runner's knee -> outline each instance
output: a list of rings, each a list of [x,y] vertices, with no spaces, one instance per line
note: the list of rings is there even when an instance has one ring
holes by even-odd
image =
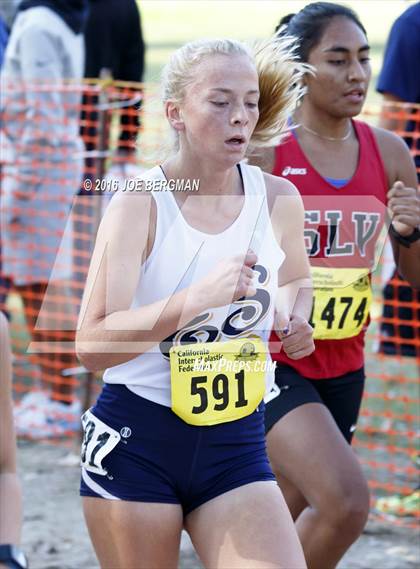
[[[350,480],[346,483],[342,484],[338,492],[326,497],[324,501],[325,507],[322,512],[329,522],[339,533],[352,534],[358,537],[366,523],[369,512],[369,490],[366,481],[362,478],[359,480]]]

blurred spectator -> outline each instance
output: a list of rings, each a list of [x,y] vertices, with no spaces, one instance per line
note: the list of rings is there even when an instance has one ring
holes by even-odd
[[[144,55],[145,51],[139,9],[135,0],[91,0],[88,19],[85,29],[86,58],[84,76],[88,79],[106,79],[137,83],[142,81],[144,66]],[[124,180],[139,175],[141,171],[136,163],[136,141],[140,128],[139,103],[131,106],[124,105],[121,111],[103,110],[98,113],[97,106],[106,104],[106,96],[100,99],[95,88],[83,96],[83,110],[81,114],[81,133],[84,139],[88,156],[85,161],[85,178],[93,181],[104,178],[120,183]],[[106,193],[98,200],[91,201],[93,196],[99,197],[97,193],[88,192],[82,188],[74,212],[75,225],[77,234],[75,250],[75,280],[84,284],[96,231],[95,220],[99,219],[112,194]],[[119,112],[118,123],[118,141],[116,153],[110,161],[107,173],[105,166],[109,152],[111,121],[115,112]],[[124,100],[132,98],[128,84],[125,89]],[[132,90],[138,95],[138,87]],[[80,287],[80,296],[84,288]]]
[[[381,126],[390,130],[401,130],[408,133],[415,132],[417,136],[407,136],[406,139],[409,146],[415,153],[415,157],[418,173],[420,169],[420,119],[417,112],[414,118],[406,124],[391,116],[390,112],[399,111],[398,107],[393,107],[391,103],[420,103],[420,76],[418,69],[420,58],[420,3],[418,2],[406,10],[394,23],[390,32],[386,47],[383,64],[378,81],[377,88],[378,92],[382,93],[384,102],[388,103],[381,118]]]
[[[118,81],[141,82],[143,77],[145,47],[143,39],[140,15],[136,0],[91,0],[89,15],[85,31],[86,56],[85,73],[86,78],[99,78],[107,75]],[[124,109],[120,119],[120,129],[117,154],[113,160],[114,176],[123,178],[131,176],[130,164],[135,164],[136,140],[140,126],[139,113],[139,105],[135,105],[131,110]],[[92,126],[82,130],[92,142],[87,143],[87,150],[96,150],[94,140],[97,133],[98,114],[94,111],[85,114],[83,118]],[[86,165],[88,174],[101,174],[100,168],[94,166],[94,160],[88,160]],[[84,101],[93,104],[97,103],[92,98]]]
[[[0,16],[5,21],[6,26],[9,33],[11,28],[19,6],[21,0],[0,0]]]
[[[13,409],[11,393],[12,381],[12,373],[11,354],[8,324],[4,314],[0,311],[0,568],[8,568],[13,567],[17,569],[26,567],[26,562],[22,553],[17,547],[20,541],[20,537],[22,521],[21,501],[22,501],[20,484],[16,472],[16,441],[13,423]]]
[[[1,14],[0,15],[0,68],[1,68],[8,39],[9,34],[8,29],[6,25],[6,23]]]
[[[378,80],[377,89],[383,96],[384,101],[388,103],[385,108],[381,118],[380,127],[406,132],[405,140],[413,152],[416,164],[419,182],[420,184],[420,109],[406,110],[406,114],[412,114],[413,120],[403,123],[389,114],[400,109],[389,104],[390,103],[420,103],[420,75],[418,71],[420,56],[420,3],[417,2],[406,10],[393,24],[386,47],[382,69]],[[383,317],[387,319],[396,318],[407,322],[407,324],[397,326],[389,322],[381,323],[381,339],[380,352],[392,355],[398,354],[414,357],[420,357],[420,309],[414,306],[409,306],[408,303],[420,302],[420,292],[413,289],[404,281],[399,278],[398,273],[394,270],[392,277],[385,285],[383,293],[385,302],[383,310]],[[400,343],[393,341],[393,338],[405,339],[409,340],[418,339],[416,344],[404,342]],[[404,304],[398,306],[392,305],[385,301],[396,301]],[[415,137],[410,135],[416,133]]]
[[[0,69],[1,69],[3,61],[9,35],[9,30],[1,10],[0,8]],[[0,306],[4,305],[9,285],[8,279],[3,278],[1,275],[1,241],[0,243]],[[1,167],[1,161],[0,164],[0,185],[2,180]]]
[[[46,351],[57,352],[56,341],[70,342],[74,340],[71,323],[59,321],[70,305],[63,282],[72,277],[72,230],[68,219],[73,199],[79,188],[83,169],[83,146],[79,133],[80,87],[68,81],[79,82],[82,78],[84,62],[84,42],[82,33],[88,10],[87,0],[23,0],[12,28],[1,73],[1,103],[0,144],[3,176],[1,208],[2,272],[13,284],[22,297],[27,321],[33,340],[49,346]],[[72,397],[71,378],[62,378],[62,371],[76,363],[73,353],[38,353],[35,361],[39,364],[43,382],[51,387],[52,401],[46,391],[30,393],[23,398],[17,416],[18,433],[36,436],[59,434],[60,430],[78,429],[79,404]],[[37,320],[45,296],[49,308],[41,312],[48,318],[40,324]]]

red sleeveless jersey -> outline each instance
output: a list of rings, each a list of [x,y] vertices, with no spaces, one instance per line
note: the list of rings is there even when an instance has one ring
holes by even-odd
[[[370,273],[375,267],[380,249],[378,240],[384,224],[388,186],[384,165],[373,133],[368,125],[359,121],[352,121],[359,141],[359,156],[356,170],[352,178],[340,189],[331,184],[318,173],[302,151],[296,138],[291,134],[275,151],[275,163],[273,174],[286,178],[296,185],[302,197],[305,208],[305,244],[310,257],[314,288],[314,302],[310,321],[314,328],[316,350],[313,354],[300,360],[289,359],[286,354],[278,349],[279,343],[277,335],[272,331],[271,339],[271,353],[273,359],[291,366],[303,376],[314,379],[323,379],[336,377],[360,368],[364,362],[364,333],[369,320],[370,286]]]

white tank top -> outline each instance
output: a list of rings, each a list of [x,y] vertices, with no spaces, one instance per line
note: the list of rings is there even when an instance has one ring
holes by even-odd
[[[227,229],[217,234],[208,234],[191,227],[186,221],[173,196],[171,191],[151,191],[157,207],[157,221],[154,245],[148,258],[141,267],[139,280],[131,308],[135,308],[162,300],[204,278],[213,270],[218,262],[238,254],[245,254],[250,247],[258,257],[254,282],[257,289],[256,295],[251,298],[244,298],[226,306],[206,309],[188,324],[151,349],[127,362],[107,369],[103,375],[106,383],[124,384],[133,392],[149,400],[167,406],[171,405],[169,352],[170,346],[215,341],[225,341],[257,334],[266,344],[273,324],[275,298],[278,286],[277,272],[286,255],[278,244],[272,229],[267,202],[265,183],[261,170],[257,167],[240,164],[245,196],[243,207],[239,215]],[[160,167],[156,167],[144,174],[142,179],[166,180]],[[274,381],[274,372],[266,373],[266,394],[270,391]],[[209,200],[218,198],[209,196]]]

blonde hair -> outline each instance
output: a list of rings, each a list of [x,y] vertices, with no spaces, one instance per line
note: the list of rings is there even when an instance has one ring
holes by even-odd
[[[187,87],[194,81],[196,68],[205,57],[218,54],[225,55],[243,55],[249,57],[250,61],[255,64],[258,75],[260,95],[259,104],[259,119],[251,138],[250,143],[250,148],[257,148],[277,145],[285,133],[288,117],[294,109],[302,93],[301,78],[311,68],[307,64],[301,63],[297,60],[296,52],[297,46],[296,41],[293,37],[276,34],[267,40],[258,43],[252,48],[241,42],[229,39],[200,40],[188,43],[173,53],[162,73],[162,98],[164,103],[169,100],[179,103],[183,100]]]
[[[253,55],[251,50],[244,44],[238,41],[227,39],[208,39],[206,40],[199,40],[187,43],[172,54],[169,61],[162,71],[162,96],[163,102],[170,100],[180,103],[184,97],[187,86],[193,82],[195,77],[195,68],[202,62],[205,57],[213,55],[244,55],[249,57],[252,62]]]
[[[258,43],[254,47],[254,59],[258,73],[260,94],[259,105],[259,119],[250,141],[251,148],[259,148],[278,145],[288,130],[287,125],[288,119],[297,106],[299,100],[303,94],[302,79],[306,73],[313,73],[313,69],[310,65],[299,62],[297,53],[298,45],[295,37],[280,34],[284,30],[280,31],[268,39]]]

